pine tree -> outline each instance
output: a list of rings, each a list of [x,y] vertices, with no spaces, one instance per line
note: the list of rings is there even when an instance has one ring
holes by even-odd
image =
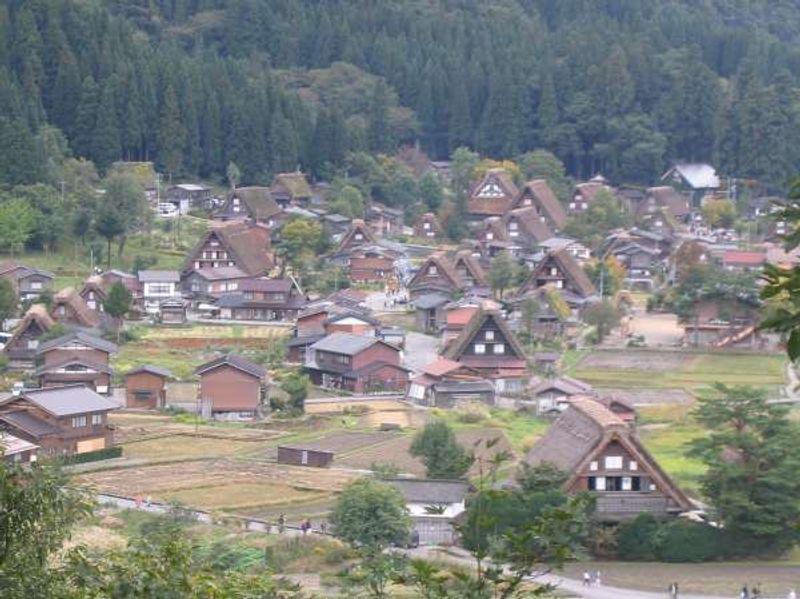
[[[89,75],[83,82],[81,90],[80,100],[77,109],[76,120],[73,135],[73,147],[77,155],[81,157],[92,157],[94,134],[99,108],[100,101],[98,88],[93,78]]]
[[[451,152],[460,147],[464,146],[468,147],[472,145],[472,120],[470,112],[469,95],[468,97],[465,81],[462,73],[454,73],[450,89],[448,135],[448,142]]]
[[[113,85],[108,81],[104,87],[97,115],[97,119],[92,142],[92,151],[91,156],[100,171],[105,171],[114,161],[119,160],[121,153],[120,133]]]
[[[39,181],[44,174],[36,149],[33,138],[24,123],[19,120],[11,120],[0,117],[0,167],[0,182],[10,185],[32,184]]]
[[[391,148],[393,144],[390,133],[390,129],[388,121],[389,115],[389,98],[390,94],[388,86],[384,80],[380,78],[375,81],[369,103],[368,122],[368,139],[369,149],[375,152],[384,152]]]
[[[158,164],[171,176],[176,175],[181,172],[184,145],[186,137],[186,132],[182,122],[181,114],[176,93],[172,85],[168,84],[163,95],[163,102],[159,118],[157,135],[158,153]]]

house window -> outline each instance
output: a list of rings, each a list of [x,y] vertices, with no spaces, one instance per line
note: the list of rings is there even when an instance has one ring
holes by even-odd
[[[563,286],[564,282],[562,280],[558,280],[554,283],[556,284],[556,288],[560,288],[559,289],[563,288]]]
[[[58,315],[62,317],[66,315],[66,307],[63,305],[59,305],[58,308]]]
[[[493,349],[493,353],[497,355],[501,355],[505,353],[505,347],[503,343],[497,343],[499,344],[494,344]]]
[[[492,232],[487,232],[486,235],[486,240],[490,241],[493,240],[494,237]]]
[[[354,236],[355,239],[361,241],[359,240],[363,240],[363,235],[360,233],[356,233]]]
[[[81,416],[73,417],[71,421],[72,423],[72,427],[75,428],[85,427],[87,422],[87,419],[85,415]]]
[[[614,469],[622,469],[623,465],[623,460],[621,456],[606,456],[605,459],[605,467],[607,470]]]
[[[598,462],[596,461],[591,461],[589,467],[590,471],[597,471],[598,469]]]
[[[488,341],[493,341],[495,337],[494,332],[493,330],[489,330],[485,331],[485,340]]]
[[[557,267],[551,267],[550,270],[550,275],[553,276],[558,276],[559,273]]]
[[[532,203],[531,199],[526,197],[523,201],[523,205],[526,206],[530,206]]]
[[[430,229],[430,224],[429,222],[425,222],[424,224],[423,222],[423,229],[428,230]]]
[[[629,463],[629,470],[633,471],[637,471],[638,469],[638,464],[636,461],[632,460]]]
[[[42,282],[40,281],[35,281],[31,282],[31,289],[34,290],[41,290],[42,288]]]
[[[101,425],[103,422],[103,418],[102,414],[92,414],[91,422],[93,426]]]
[[[632,477],[622,477],[622,491],[631,491],[632,489]]]
[[[198,281],[192,281],[191,286],[191,291],[194,292],[199,292],[200,290],[200,286]]]
[[[434,265],[430,265],[428,268],[428,274],[431,275],[437,275],[438,271],[436,266]]]
[[[301,464],[303,465],[307,465],[308,463],[308,451],[306,450],[302,450],[301,459]]]
[[[171,294],[172,290],[171,284],[167,283],[150,283],[148,287],[148,293],[154,295],[167,295]]]
[[[29,339],[27,342],[27,347],[29,350],[33,350],[37,349],[39,345],[39,341],[35,339]]]
[[[474,343],[474,353],[482,355],[486,353],[486,348],[485,344],[480,343],[476,343],[475,345]]]
[[[518,223],[515,221],[513,221],[509,223],[509,229],[513,231],[519,230],[518,229]]]
[[[590,477],[589,481],[590,483],[590,490],[602,491],[606,490],[606,477]],[[594,483],[592,486],[592,481]]]

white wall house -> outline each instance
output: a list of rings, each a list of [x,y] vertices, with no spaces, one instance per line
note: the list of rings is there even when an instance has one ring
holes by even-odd
[[[160,302],[166,299],[180,298],[181,294],[179,288],[180,276],[177,271],[162,271],[147,270],[138,272],[138,277],[141,284],[143,304],[146,312],[152,314],[158,314]]]

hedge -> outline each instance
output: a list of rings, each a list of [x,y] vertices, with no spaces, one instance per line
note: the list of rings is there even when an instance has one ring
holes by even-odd
[[[115,458],[121,457],[123,452],[122,446],[114,446],[99,450],[71,455],[64,459],[64,464],[79,464]]]

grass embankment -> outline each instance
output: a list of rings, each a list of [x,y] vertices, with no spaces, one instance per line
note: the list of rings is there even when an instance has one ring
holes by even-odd
[[[179,228],[176,220],[168,223],[161,221],[154,224],[150,233],[140,233],[130,236],[126,242],[121,257],[117,251],[117,244],[112,244],[110,268],[131,271],[137,256],[153,262],[151,269],[168,270],[178,269],[184,261],[187,251],[193,247],[208,225],[208,221],[194,217],[185,216],[180,219]],[[28,265],[53,272],[56,276],[54,286],[56,290],[69,286],[80,286],[91,273],[92,258],[89,246],[69,243],[56,252],[29,252],[14,256],[15,260]],[[94,265],[105,269],[108,263],[104,255],[100,260],[95,256]]]

